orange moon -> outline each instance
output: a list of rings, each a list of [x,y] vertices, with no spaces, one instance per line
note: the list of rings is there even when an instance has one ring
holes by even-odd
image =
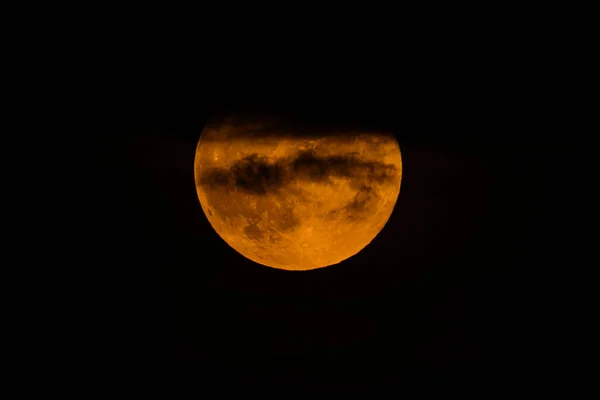
[[[340,263],[364,249],[379,233],[390,218],[399,194],[402,174],[402,161],[398,142],[392,136],[379,133],[352,132],[332,135],[324,134],[296,135],[292,129],[279,131],[261,124],[236,124],[223,120],[205,125],[196,148],[194,171],[197,194],[202,208],[209,222],[222,239],[243,256],[259,264],[274,268],[288,270],[310,270]]]

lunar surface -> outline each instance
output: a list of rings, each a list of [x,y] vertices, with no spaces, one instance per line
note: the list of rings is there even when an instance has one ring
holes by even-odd
[[[360,131],[335,134],[320,130],[281,128],[276,124],[240,122],[230,119],[207,123],[200,137],[196,151],[194,169],[197,192],[201,206],[213,228],[233,249],[252,261],[270,267],[288,270],[310,270],[336,264],[358,253],[370,243],[382,229],[390,217],[399,194],[402,174],[402,163],[399,145],[391,135]]]

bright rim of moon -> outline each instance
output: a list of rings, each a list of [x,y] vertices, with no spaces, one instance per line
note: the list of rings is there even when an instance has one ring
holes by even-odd
[[[370,243],[383,228],[390,217],[399,194],[402,174],[402,163],[399,145],[391,135],[363,133],[341,135],[299,136],[283,133],[260,134],[264,127],[257,125],[232,125],[226,122],[207,125],[201,135],[196,150],[194,170],[196,187],[201,206],[211,225],[225,242],[242,255],[259,264],[285,270],[309,270],[334,265],[358,253]]]

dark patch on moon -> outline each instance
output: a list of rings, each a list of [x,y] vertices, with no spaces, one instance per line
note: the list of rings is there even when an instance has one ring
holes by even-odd
[[[396,165],[361,159],[354,153],[324,157],[318,157],[314,151],[309,150],[299,152],[293,157],[280,159],[271,163],[266,157],[255,154],[246,157],[236,162],[229,168],[211,168],[203,172],[199,179],[199,184],[213,188],[226,188],[239,190],[254,195],[263,196],[274,193],[295,180],[306,180],[311,182],[328,183],[331,177],[338,177],[347,178],[351,184],[360,192],[369,191],[374,183],[390,183],[397,180],[398,172]]]
[[[253,241],[259,241],[264,238],[265,235],[263,231],[258,227],[257,222],[258,221],[253,221],[250,225],[246,226],[243,231],[245,236],[249,239]]]
[[[362,185],[358,190],[358,192],[353,199],[347,206],[348,209],[352,211],[361,211],[365,209],[368,203],[375,199],[377,196],[376,192],[374,191],[372,187],[366,185]]]
[[[273,163],[269,163],[266,157],[253,154],[236,162],[227,173],[229,177],[227,182],[232,183],[240,189],[258,195],[265,195],[270,192],[272,192],[285,185],[290,178],[288,172],[288,170],[283,160]]]

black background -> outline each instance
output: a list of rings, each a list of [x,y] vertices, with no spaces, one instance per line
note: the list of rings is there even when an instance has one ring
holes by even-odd
[[[94,227],[80,245],[92,253],[82,291],[91,301],[85,312],[80,360],[104,384],[142,384],[146,388],[174,381],[227,391],[254,388],[358,391],[409,385],[427,387],[446,384],[470,387],[515,387],[530,381],[534,362],[526,298],[522,245],[527,227],[520,220],[513,180],[519,132],[526,129],[527,89],[520,85],[526,70],[487,60],[495,54],[442,46],[428,55],[412,52],[398,64],[365,56],[340,56],[323,53],[298,57],[219,62],[216,56],[192,66],[165,56],[149,67],[135,56],[111,59],[88,90],[98,94],[90,105],[98,135],[93,146],[96,180],[81,189],[82,196],[95,200],[84,225]],[[390,221],[374,241],[355,257],[325,269],[296,273],[267,268],[249,261],[229,247],[210,226],[199,205],[194,185],[193,164],[195,148],[206,119],[217,112],[289,114],[313,124],[391,131],[399,141],[403,159],[403,176],[400,195]]]

